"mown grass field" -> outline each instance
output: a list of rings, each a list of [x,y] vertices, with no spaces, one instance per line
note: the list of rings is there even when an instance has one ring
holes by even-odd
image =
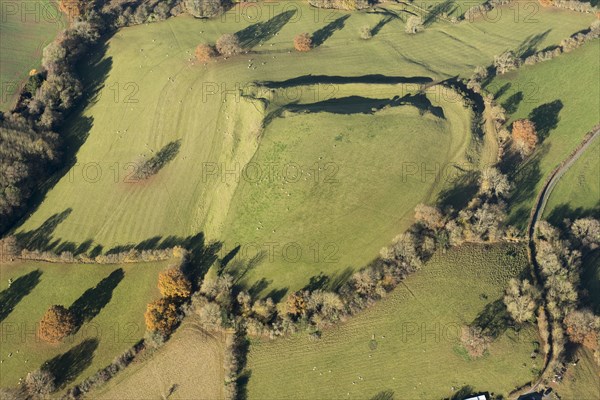
[[[57,33],[66,27],[66,17],[59,11],[57,2],[53,0],[20,1],[0,0],[0,111],[6,111],[13,105],[20,86],[26,82],[30,70],[40,68],[43,48],[54,39]]]
[[[521,226],[525,224],[536,196],[549,173],[577,147],[587,132],[600,121],[600,71],[597,66],[600,55],[600,42],[596,40],[572,52],[533,66],[525,66],[517,71],[495,78],[489,87],[494,92],[502,91],[499,101],[510,111],[510,121],[522,118],[531,118],[535,123],[541,139],[533,156],[517,170],[513,177],[516,187],[510,206],[511,211],[510,216],[513,222]],[[592,207],[598,202],[597,155],[597,144],[565,174],[553,194],[545,213],[546,217],[567,201],[576,200],[569,207]]]
[[[157,285],[158,272],[167,266],[167,261],[135,264],[113,265],[100,265],[60,264],[29,261],[0,264],[0,301],[2,338],[0,345],[0,387],[16,386],[20,377],[24,378],[27,373],[41,367],[50,360],[49,369],[57,375],[58,386],[73,384],[95,373],[142,338],[145,332],[144,315],[147,303],[159,296]],[[48,308],[55,303],[81,311],[86,319],[77,332],[60,344],[55,345],[44,342],[36,336],[37,325]],[[13,285],[8,289],[8,278],[13,278]]]
[[[207,334],[196,325],[192,319],[187,319],[165,346],[161,348],[148,359],[143,361],[134,363],[98,391],[91,394],[92,398],[111,400],[119,398],[134,399],[152,399],[156,398],[183,399],[204,399],[208,400],[224,398],[224,375],[223,362],[225,343],[225,334]]]
[[[288,13],[264,6],[260,19],[249,21],[239,6],[219,20],[203,21],[184,16],[162,22],[122,29],[109,39],[105,49],[99,49],[83,68],[90,103],[69,121],[65,130],[72,140],[72,151],[83,141],[76,154],[76,163],[49,192],[36,211],[18,230],[23,233],[36,230],[55,215],[71,209],[67,218],[47,228],[49,239],[78,244],[87,240],[107,248],[171,235],[186,236],[203,231],[209,239],[222,240],[238,184],[232,181],[208,182],[206,175],[216,164],[223,171],[242,167],[253,157],[260,144],[262,120],[266,114],[261,104],[235,95],[236,89],[256,81],[280,81],[309,74],[355,77],[370,74],[398,77],[426,77],[437,79],[457,75],[468,76],[475,65],[488,65],[495,55],[511,47],[543,48],[589,25],[590,17],[576,13],[540,10],[538,23],[527,23],[507,17],[493,23],[483,20],[452,25],[444,22],[435,23],[424,32],[413,37],[404,33],[402,21],[387,22],[370,42],[358,38],[359,28],[366,24],[376,25],[383,16],[374,13],[316,12],[302,2],[294,2],[297,8]],[[194,48],[199,42],[212,42],[225,32],[237,32],[251,53],[203,66],[191,61]],[[172,159],[152,178],[141,182],[130,179],[137,165],[169,144],[179,146]],[[319,46],[308,54],[291,52],[293,36],[300,32],[312,32],[319,38]],[[412,148],[413,153],[429,159],[428,152],[435,151],[430,138]],[[415,198],[391,218],[401,219],[419,200]],[[276,211],[285,217],[284,211],[293,204],[280,202]],[[371,150],[390,154],[389,141],[380,141],[385,148]],[[402,144],[414,139],[401,137],[396,142],[401,153]],[[396,156],[390,159],[396,170],[402,161]],[[387,227],[376,245],[387,239]],[[360,238],[362,230],[347,233]],[[386,118],[393,127],[397,125],[394,118]],[[365,185],[363,193],[373,188]],[[277,225],[288,224],[284,218]]]
[[[527,327],[517,333],[511,329],[498,328],[499,335],[482,358],[472,360],[461,348],[458,341],[460,326],[472,323],[480,314],[498,318],[499,314],[490,307],[501,298],[508,279],[521,275],[527,267],[525,247],[509,245],[489,246],[473,245],[450,249],[447,254],[437,254],[420,271],[409,277],[385,299],[346,322],[324,332],[320,340],[311,342],[306,334],[286,339],[252,341],[248,358],[249,381],[247,389],[248,399],[318,398],[371,398],[381,392],[390,391],[398,398],[423,398],[428,399],[448,397],[465,385],[473,387],[473,391],[482,390],[504,395],[533,378],[536,368],[540,368],[543,361],[539,357],[533,361],[530,356],[538,337],[535,328]]]
[[[572,219],[584,216],[588,216],[600,212],[600,141],[596,140],[565,174],[554,188],[546,207],[545,217],[550,219],[552,223],[561,223],[564,218],[570,218]]]

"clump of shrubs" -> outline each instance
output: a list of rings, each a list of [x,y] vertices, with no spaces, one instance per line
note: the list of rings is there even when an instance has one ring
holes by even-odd
[[[311,50],[313,44],[311,35],[308,33],[302,33],[297,35],[296,35],[294,39],[294,47],[297,51],[302,52],[306,52]]]
[[[465,326],[461,328],[460,341],[462,345],[468,353],[472,358],[478,358],[483,356],[492,340],[489,336],[485,335],[483,331],[480,327],[475,326],[475,327]]]
[[[415,34],[424,30],[424,25],[423,20],[420,16],[412,15],[407,19],[405,27],[405,32],[409,34]]]
[[[234,34],[224,34],[216,41],[216,48],[219,54],[226,56],[232,56],[240,53],[242,50],[238,37]]]
[[[372,4],[379,1],[367,0],[309,0],[309,2],[312,6],[320,8],[336,9],[349,10],[358,10],[367,8]]]
[[[60,305],[53,305],[45,313],[40,322],[38,329],[38,336],[43,340],[50,343],[58,343],[71,334],[77,329],[76,317],[72,311]]]
[[[196,47],[195,52],[196,59],[200,62],[201,62],[205,63],[213,59],[217,54],[215,49],[213,46],[206,44],[200,44]]]
[[[364,26],[359,29],[359,35],[361,39],[366,40],[368,40],[372,38],[373,33],[371,27],[367,25]]]

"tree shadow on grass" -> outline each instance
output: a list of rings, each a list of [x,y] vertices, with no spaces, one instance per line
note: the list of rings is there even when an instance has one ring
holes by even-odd
[[[345,269],[337,273],[332,277],[328,281],[327,286],[329,290],[335,292],[339,291],[342,287],[350,278],[355,271],[350,267],[346,267]]]
[[[478,173],[467,173],[461,175],[454,180],[449,188],[442,190],[438,196],[437,203],[440,209],[448,209],[459,210],[464,209],[477,192],[479,188],[478,179]]]
[[[311,292],[316,291],[314,290],[324,289],[326,288],[330,281],[330,277],[322,272],[321,271],[318,275],[314,275],[309,279],[309,283],[302,288],[302,290],[307,290]]]
[[[0,293],[0,323],[9,315],[19,302],[33,290],[40,281],[42,273],[39,269],[37,269],[19,277],[12,282],[11,286]]]
[[[65,221],[72,212],[72,208],[68,208],[63,211],[55,214],[50,217],[38,228],[30,231],[17,233],[15,236],[21,247],[31,250],[50,251],[58,244],[58,241],[52,242],[54,232],[58,226],[60,224]]]
[[[296,9],[283,12],[264,22],[260,22],[249,26],[235,33],[239,41],[242,48],[246,49],[250,49],[258,45],[267,41],[276,35],[290,20],[295,15]]]
[[[549,103],[544,104],[532,110],[528,118],[534,123],[539,141],[542,142],[547,138],[551,130],[556,128],[560,119],[559,114],[563,107],[563,104],[561,100],[557,99]]]
[[[374,396],[369,399],[371,400],[393,400],[395,399],[393,390],[385,390],[379,392]]]
[[[513,184],[513,190],[510,198],[509,209],[510,212],[507,224],[523,227],[526,223],[530,211],[531,203],[537,196],[536,185],[543,180],[543,176],[541,171],[540,162],[547,153],[550,146],[544,145],[529,159],[524,162],[511,164],[504,162],[500,168],[502,172],[508,174]]]
[[[428,112],[439,118],[445,118],[443,108],[438,106],[434,106],[424,93],[418,93],[414,94],[408,94],[402,97],[398,96],[391,98],[368,98],[360,96],[351,96],[329,99],[313,103],[299,104],[297,103],[288,105],[281,108],[291,112],[298,113],[324,112],[338,114],[370,114],[372,115],[381,110],[388,107],[398,107],[407,105],[411,105],[417,108],[422,116]]]
[[[537,51],[537,47],[547,36],[551,31],[551,29],[549,29],[544,32],[534,35],[529,35],[519,46],[515,52],[516,55],[521,58],[526,58],[532,55]]]
[[[267,252],[263,250],[259,252],[251,258],[245,259],[235,259],[230,263],[226,269],[228,273],[232,275],[234,279],[234,284],[240,283],[247,274],[252,270],[258,266],[261,262],[265,260],[267,256]]]
[[[498,338],[503,333],[510,327],[510,318],[505,305],[502,299],[499,299],[493,302],[488,303],[471,324],[471,326],[476,326],[482,329],[482,332],[494,339]]]
[[[600,214],[600,200],[591,208],[586,208],[580,207],[574,208],[570,205],[566,203],[563,203],[553,208],[552,210],[545,219],[553,225],[560,228],[562,230],[566,230],[567,228],[564,223],[565,219],[573,221],[577,219],[590,217],[597,218]]]
[[[343,29],[345,25],[345,21],[351,16],[349,15],[343,15],[320,29],[314,32],[312,36],[312,43],[313,47],[317,47],[321,45],[337,31]]]
[[[96,349],[97,349],[99,342],[96,338],[91,339],[87,339],[75,346],[65,353],[57,356],[45,363],[41,369],[48,371],[54,375],[56,387],[60,389],[77,378],[91,363]]]
[[[444,14],[448,15],[454,11],[454,0],[447,0],[443,2],[438,4],[437,4],[431,8],[429,12],[423,21],[423,26],[427,27],[437,20],[440,15]]]
[[[469,385],[464,385],[466,386],[463,386],[454,393],[449,399],[450,400],[462,400],[468,397],[475,392],[473,387]]]
[[[520,103],[521,103],[524,98],[524,94],[520,91],[513,94],[509,97],[508,96],[507,100],[502,103],[502,107],[504,107],[507,113],[512,114],[516,112]]]
[[[379,21],[370,31],[372,37],[375,37],[381,30],[386,25],[390,22],[399,17],[396,17],[391,15],[387,15],[383,17],[379,20]]]
[[[89,321],[99,314],[102,309],[110,302],[114,290],[124,277],[124,272],[122,268],[118,268],[99,282],[96,286],[85,291],[69,308],[75,316],[79,327],[84,323]]]

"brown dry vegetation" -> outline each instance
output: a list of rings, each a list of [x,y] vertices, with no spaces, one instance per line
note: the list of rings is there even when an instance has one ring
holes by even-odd
[[[107,399],[125,398],[130,399],[139,399],[162,398],[172,392],[168,399],[187,399],[194,398],[217,399],[224,397],[224,375],[223,362],[226,334],[208,334],[199,328],[192,318],[183,324],[165,346],[161,347],[151,358],[139,363],[135,363],[111,381],[98,393],[90,393],[90,398]]]

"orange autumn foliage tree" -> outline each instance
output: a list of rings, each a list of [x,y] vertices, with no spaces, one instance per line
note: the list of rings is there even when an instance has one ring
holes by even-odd
[[[59,6],[60,10],[66,14],[71,20],[82,15],[84,11],[85,7],[84,1],[80,0],[59,0]]]
[[[301,52],[305,52],[309,51],[312,47],[312,39],[309,33],[303,33],[296,36],[295,35],[294,42],[294,46],[297,51]]]
[[[58,343],[68,336],[76,330],[76,318],[71,311],[60,305],[53,305],[47,310],[39,324],[38,331],[39,337],[43,340],[50,343]]]
[[[200,44],[196,47],[195,54],[197,60],[201,62],[205,62],[209,61],[216,56],[216,52],[214,48],[211,46],[207,44]]]
[[[514,122],[512,129],[512,136],[516,149],[524,156],[530,155],[535,148],[538,142],[537,134],[534,123],[527,119],[522,119]]]
[[[162,298],[160,299],[148,304],[145,316],[145,322],[148,331],[154,332],[158,332],[166,336],[173,332],[174,329],[177,324],[178,320],[177,306],[172,298]]]
[[[165,297],[170,297],[178,299],[183,299],[189,297],[191,294],[191,283],[178,267],[169,267],[167,270],[160,272],[158,280],[158,287],[162,296]]]

